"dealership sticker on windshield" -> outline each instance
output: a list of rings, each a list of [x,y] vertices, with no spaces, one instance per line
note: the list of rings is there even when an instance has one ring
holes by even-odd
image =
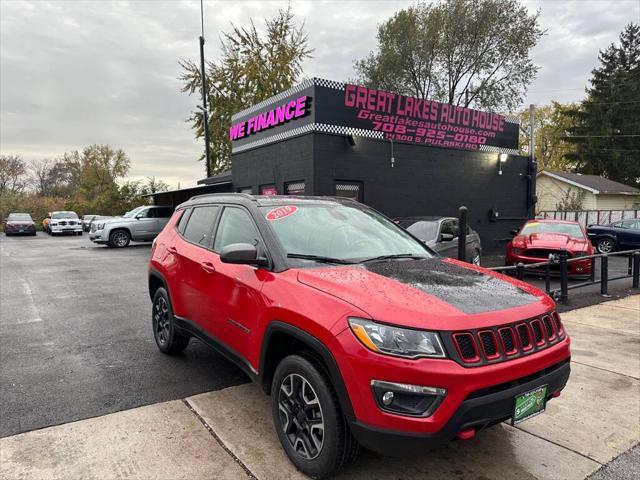
[[[515,397],[515,402],[511,425],[514,425],[540,414],[544,412],[546,407],[546,399],[547,385],[544,385]]]
[[[266,219],[269,221],[273,221],[281,219],[289,216],[295,213],[299,208],[295,206],[282,206],[270,211],[266,215]]]

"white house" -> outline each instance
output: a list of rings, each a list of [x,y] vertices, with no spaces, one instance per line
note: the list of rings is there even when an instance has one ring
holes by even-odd
[[[567,196],[567,192],[574,196],[577,192],[583,192],[582,210],[613,210],[640,209],[640,190],[636,188],[595,175],[586,175],[574,173],[543,171],[537,174],[537,193],[538,201],[536,207],[537,212],[558,210],[557,206]]]

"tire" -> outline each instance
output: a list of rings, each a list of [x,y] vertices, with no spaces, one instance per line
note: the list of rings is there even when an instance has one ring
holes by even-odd
[[[597,252],[601,254],[610,253],[616,251],[617,247],[616,242],[612,238],[608,237],[604,237],[597,240],[596,245]]]
[[[170,355],[182,352],[189,344],[190,337],[182,334],[175,329],[175,321],[171,304],[167,291],[163,287],[159,287],[154,295],[152,307],[152,324],[154,337],[156,344],[161,352]]]
[[[78,237],[79,236],[82,236],[83,234],[83,232],[81,231],[79,232],[77,232]]]
[[[271,389],[272,412],[275,429],[282,446],[290,460],[299,470],[313,478],[320,479],[333,475],[356,458],[358,451],[358,445],[349,430],[336,394],[322,366],[312,356],[291,355],[282,359],[275,372]]]
[[[114,248],[124,248],[128,246],[130,242],[131,237],[128,231],[123,229],[118,229],[111,232],[109,236],[109,245]]]
[[[475,249],[473,255],[473,257],[471,263],[475,265],[480,266],[481,264],[481,255],[479,250],[477,249]]]

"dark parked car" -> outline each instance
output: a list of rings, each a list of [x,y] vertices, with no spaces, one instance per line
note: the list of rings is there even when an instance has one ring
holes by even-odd
[[[14,235],[36,235],[36,226],[30,214],[26,213],[10,213],[8,217],[4,222],[4,231],[7,236]]]
[[[587,232],[589,238],[599,253],[610,253],[617,250],[627,250],[640,248],[640,218],[636,219],[630,219],[618,221],[607,225],[588,225]]]
[[[394,221],[441,255],[446,257],[457,258],[458,252],[458,240],[459,222],[457,218],[449,217],[425,216],[418,217],[406,217],[398,218]],[[467,225],[466,254],[466,259],[476,265],[480,265],[482,249],[479,235]]]

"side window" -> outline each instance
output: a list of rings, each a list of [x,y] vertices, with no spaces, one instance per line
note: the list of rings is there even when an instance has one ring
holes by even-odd
[[[171,208],[169,207],[160,207],[155,209],[156,211],[156,216],[159,218],[169,218],[172,216],[173,212]]]
[[[213,251],[220,252],[225,246],[236,243],[248,243],[257,246],[260,237],[253,221],[248,212],[243,209],[234,207],[226,207],[223,212],[217,230]]]
[[[183,235],[187,241],[209,248],[211,244],[211,236],[217,213],[219,206],[203,206],[201,207],[195,207],[192,211],[188,219]]]
[[[637,220],[633,219],[634,220],[628,220],[621,222],[622,224],[622,228],[629,229],[637,229]]]
[[[184,234],[185,227],[187,223],[187,221],[191,212],[191,209],[186,209],[183,213],[179,221],[177,226],[177,230],[182,234]]]
[[[448,234],[456,236],[456,233],[454,228],[454,224],[452,220],[445,220],[442,222],[440,234]]]
[[[155,209],[151,208],[147,208],[142,210],[136,214],[136,217],[143,218],[155,218],[154,213]]]

